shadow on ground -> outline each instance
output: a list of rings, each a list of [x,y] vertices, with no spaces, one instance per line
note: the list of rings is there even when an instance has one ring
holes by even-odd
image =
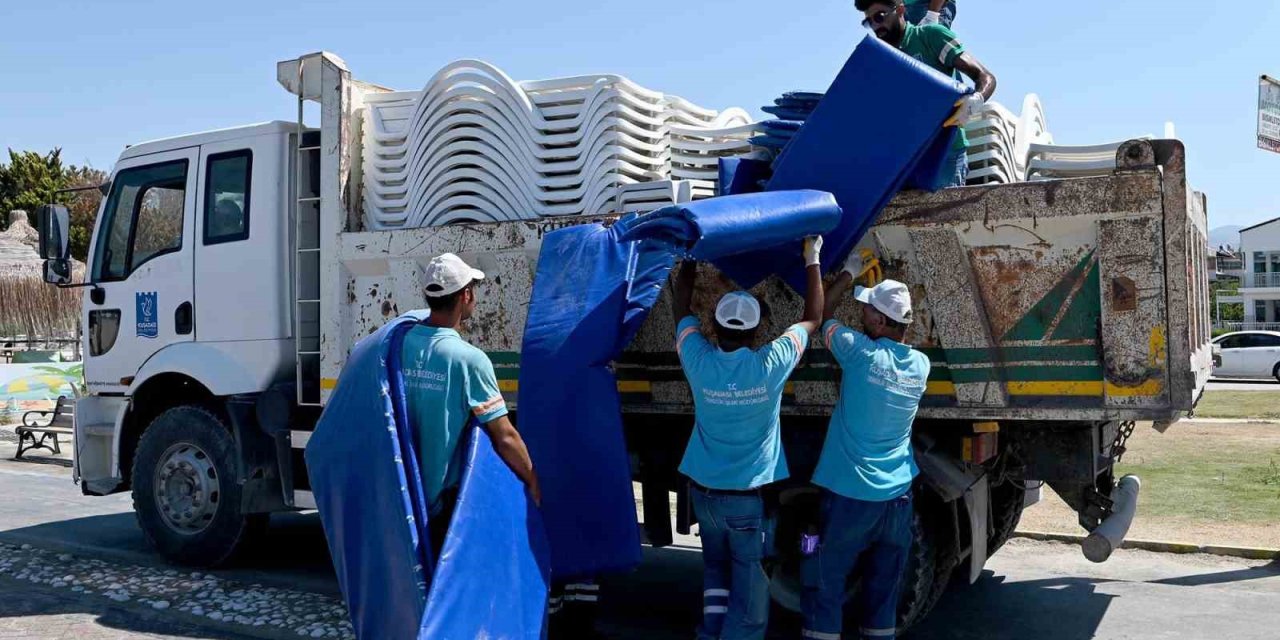
[[[1008,640],[1031,638],[1039,640],[1077,640],[1094,636],[1115,596],[1097,593],[1096,586],[1110,581],[1103,579],[1064,577],[1041,580],[1006,582],[1005,578],[987,569],[975,584],[967,585],[960,581],[954,581],[933,612],[919,625],[903,636],[904,640],[947,639],[965,639]]]
[[[319,517],[314,514],[290,514],[273,514],[267,534],[248,548],[245,553],[227,566],[210,572],[225,579],[320,593],[333,596],[340,596]],[[16,544],[28,544],[55,552],[64,552],[145,566],[182,568],[166,562],[151,548],[131,512],[61,520],[32,526],[0,531],[0,541]]]
[[[166,638],[198,638],[224,640],[245,640],[247,636],[223,631],[197,627],[177,622],[167,613],[112,606],[101,598],[84,598],[65,591],[45,590],[28,582],[5,578],[0,580],[0,637],[31,638],[37,637],[98,639],[119,638],[116,634],[106,634],[90,625],[121,632],[155,635]]]

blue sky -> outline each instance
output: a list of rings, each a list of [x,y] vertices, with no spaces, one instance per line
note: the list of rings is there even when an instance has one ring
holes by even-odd
[[[790,4],[758,0],[653,0],[637,3],[508,0],[353,2],[259,0],[204,3],[44,0],[40,2],[6,2],[0,14],[0,147],[43,150],[60,145],[67,161],[108,169],[125,144],[196,131],[294,116],[295,103],[275,82],[273,62],[322,48],[342,55],[358,78],[402,89],[418,89],[442,64],[465,56],[495,63],[518,80],[597,72],[622,73],[645,85],[713,107],[758,107],[786,89],[825,88],[862,34],[852,0],[816,0]],[[1173,121],[1187,146],[1192,184],[1209,195],[1211,225],[1244,224],[1280,216],[1280,156],[1255,149],[1257,75],[1280,75],[1273,39],[1280,30],[1280,3],[1209,4],[1184,1],[1131,0],[1106,3],[960,0],[955,28],[965,43],[1000,79],[996,99],[1017,110],[1025,93],[1040,94],[1052,132],[1061,144],[1089,144],[1163,132],[1164,121]]]

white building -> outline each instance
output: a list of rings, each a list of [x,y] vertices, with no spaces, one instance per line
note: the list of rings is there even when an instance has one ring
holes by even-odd
[[[1243,326],[1229,328],[1249,330],[1280,330],[1280,217],[1240,230],[1240,236],[1242,265],[1241,282],[1238,297],[1219,296],[1220,303],[1237,302],[1243,304]]]

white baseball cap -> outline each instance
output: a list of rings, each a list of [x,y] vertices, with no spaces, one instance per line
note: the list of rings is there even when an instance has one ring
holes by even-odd
[[[453,253],[446,253],[431,259],[425,270],[424,278],[426,295],[430,297],[441,297],[455,293],[475,281],[482,280],[486,277],[484,273],[467,265],[463,260]]]
[[[855,299],[865,304],[869,304],[886,316],[895,321],[902,324],[910,324],[913,318],[911,297],[907,286],[900,282],[893,280],[885,280],[874,287],[870,288],[859,286],[855,288],[854,295]]]
[[[728,329],[737,330],[749,330],[757,327],[761,319],[761,309],[757,300],[749,293],[745,291],[735,291],[724,295],[718,303],[715,313],[715,317],[718,324]]]

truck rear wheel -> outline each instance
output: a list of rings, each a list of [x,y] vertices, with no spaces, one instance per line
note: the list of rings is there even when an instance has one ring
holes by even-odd
[[[1026,495],[1026,486],[1020,472],[1013,477],[998,485],[992,487],[990,491],[990,504],[993,526],[988,538],[987,555],[991,556],[1013,537],[1018,525],[1025,505]]]
[[[914,497],[914,510],[912,526],[912,547],[900,586],[898,628],[904,630],[922,620],[932,609],[946,589],[957,562],[953,548],[941,539],[943,530],[938,515],[950,506],[941,504],[928,490],[917,490]],[[817,492],[813,493],[806,501],[797,501],[784,507],[778,529],[779,550],[781,555],[771,574],[770,593],[776,603],[790,611],[800,611],[803,594],[800,570],[803,559],[799,554],[799,533],[808,525],[816,522],[816,504]],[[846,598],[851,604],[856,594],[857,583],[851,583]]]
[[[166,558],[179,563],[204,567],[215,566],[227,561],[255,534],[266,527],[266,514],[245,515],[241,511],[241,479],[236,477],[235,444],[230,431],[221,417],[201,406],[185,405],[168,409],[153,420],[142,436],[135,457],[132,473],[133,504],[138,521],[149,542]]]
[[[927,491],[917,490],[914,497],[914,514],[912,526],[912,547],[900,586],[898,617],[898,629],[904,630],[918,623],[932,610],[947,587],[956,562],[953,552],[947,553],[948,546],[940,539],[940,526],[935,516],[944,505],[939,505]]]

